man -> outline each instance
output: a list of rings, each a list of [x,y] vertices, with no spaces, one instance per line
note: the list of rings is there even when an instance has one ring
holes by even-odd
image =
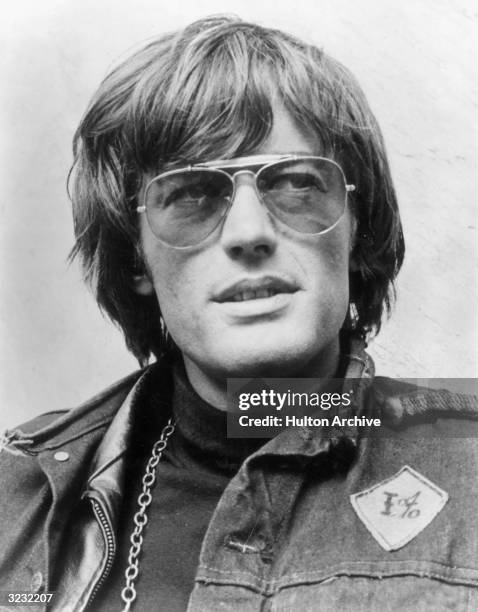
[[[54,610],[317,610],[473,610],[478,604],[478,562],[473,514],[477,490],[469,475],[478,455],[474,439],[446,436],[449,430],[475,435],[476,403],[468,397],[424,390],[375,376],[363,339],[379,330],[383,310],[389,310],[394,280],[403,262],[404,246],[398,209],[380,130],[357,83],[345,68],[321,51],[281,32],[222,17],[202,20],[181,31],[158,38],[112,71],[98,89],[75,136],[71,188],[77,241],[72,254],[79,257],[100,305],[123,330],[127,345],[144,368],[69,414],[47,414],[5,435],[1,471],[9,476],[3,490],[2,587],[10,604],[21,591]],[[341,425],[287,427],[271,440],[226,437],[227,379],[244,377],[344,379],[342,393],[351,399]],[[376,436],[349,421],[381,415],[385,434]]]

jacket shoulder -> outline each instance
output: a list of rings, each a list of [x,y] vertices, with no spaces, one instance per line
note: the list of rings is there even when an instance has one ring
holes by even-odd
[[[376,377],[372,386],[372,391],[376,402],[386,422],[391,426],[404,427],[419,422],[430,422],[439,419],[466,419],[472,421],[478,421],[478,407],[477,380],[463,379],[454,391],[443,387],[420,385],[415,384],[406,380],[398,380],[385,377]]]
[[[89,430],[110,422],[116,412],[130,391],[145,371],[139,370],[120,380],[73,409],[52,411],[44,413],[18,426],[6,431],[3,435],[3,445],[7,446],[10,442],[17,443],[28,440],[29,444],[44,442],[68,431],[70,435],[78,434],[85,428]]]

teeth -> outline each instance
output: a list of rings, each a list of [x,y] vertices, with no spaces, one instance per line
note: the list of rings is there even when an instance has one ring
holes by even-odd
[[[272,289],[261,289],[257,290],[247,290],[236,294],[231,297],[232,301],[237,302],[255,299],[261,299],[270,297],[276,295],[276,291]]]

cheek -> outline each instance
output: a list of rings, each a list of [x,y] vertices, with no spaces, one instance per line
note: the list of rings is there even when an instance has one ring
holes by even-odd
[[[316,343],[325,336],[335,337],[342,326],[347,314],[349,301],[349,263],[350,241],[348,232],[345,227],[343,232],[333,232],[315,239],[315,243],[309,244],[306,255],[302,252],[295,251],[295,259],[297,264],[301,269],[307,281],[308,290],[305,295],[301,317],[304,328],[311,330],[319,337],[315,339]]]
[[[335,232],[315,238],[298,251],[294,249],[293,256],[298,266],[312,287],[321,294],[322,298],[327,297],[332,300],[342,298],[344,291],[348,295],[348,281],[350,250],[350,241],[348,229],[344,228],[341,232]]]
[[[148,272],[153,283],[154,287],[161,309],[167,309],[169,302],[180,299],[180,293],[181,285],[178,281],[182,274],[177,270],[177,266],[166,253],[157,252],[157,250],[151,256],[146,255]]]
[[[196,260],[187,254],[170,250],[165,247],[157,247],[151,252],[145,252],[148,272],[153,282],[154,288],[165,323],[172,335],[180,337],[185,334],[196,333],[199,327],[199,319],[205,295],[205,284],[201,279],[208,278],[207,267],[201,265],[201,260]]]

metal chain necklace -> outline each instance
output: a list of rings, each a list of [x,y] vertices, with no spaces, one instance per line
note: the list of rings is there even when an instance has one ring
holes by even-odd
[[[142,532],[148,520],[146,512],[152,501],[152,497],[151,490],[155,483],[156,479],[156,468],[161,460],[163,452],[167,446],[168,440],[175,428],[175,423],[171,417],[163,429],[159,439],[154,445],[142,479],[142,491],[137,499],[139,509],[134,516],[134,522],[135,526],[130,538],[131,545],[129,550],[128,561],[128,566],[125,572],[126,585],[121,592],[121,598],[125,604],[121,612],[129,612],[134,601],[137,595],[135,587],[135,582],[139,573],[139,556],[141,552],[143,541],[143,537]]]

